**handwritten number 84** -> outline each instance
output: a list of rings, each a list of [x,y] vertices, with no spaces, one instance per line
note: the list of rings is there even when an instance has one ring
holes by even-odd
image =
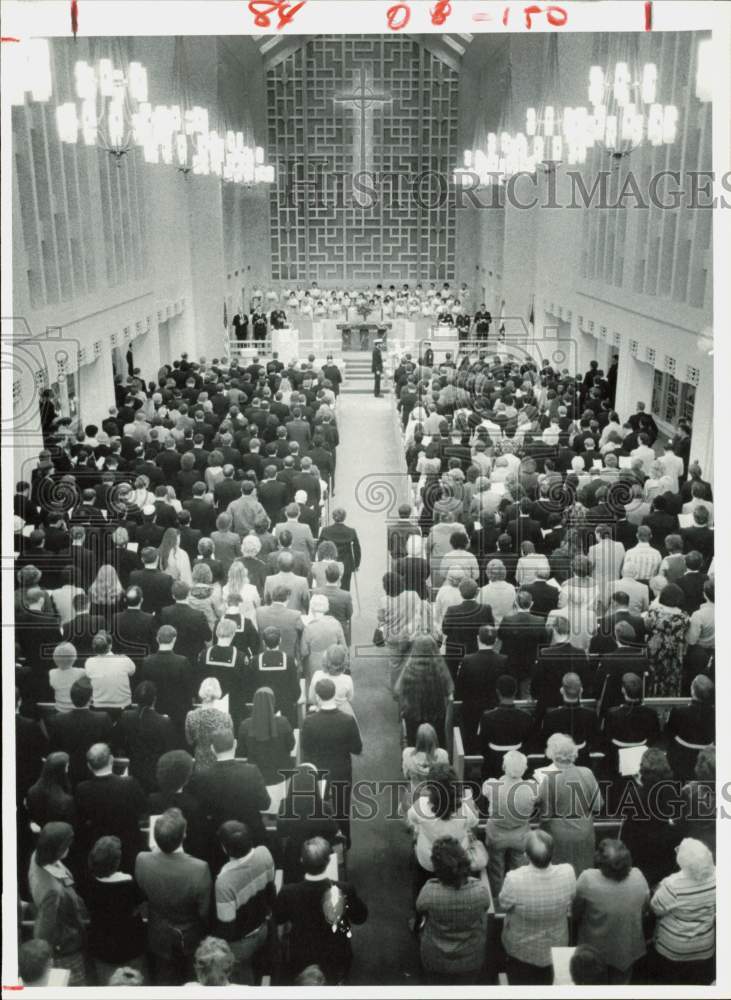
[[[271,26],[271,15],[278,13],[277,31],[281,29],[290,23],[299,10],[305,5],[306,0],[293,4],[287,0],[249,0],[248,6],[249,10],[254,17],[254,23],[256,27],[267,28]]]

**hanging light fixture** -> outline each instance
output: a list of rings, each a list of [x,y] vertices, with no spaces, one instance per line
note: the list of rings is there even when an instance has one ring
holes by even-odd
[[[695,95],[698,100],[705,103],[712,100],[714,65],[712,57],[712,38],[706,38],[699,41],[697,49],[696,62]]]
[[[655,146],[671,145],[677,137],[678,109],[675,105],[662,105],[657,98],[657,65],[651,62],[640,65],[638,44],[635,36],[630,36],[626,58],[617,61],[607,72],[597,65],[590,68],[588,94],[591,109],[585,126],[594,143],[600,144],[614,160],[621,160],[645,143]]]
[[[13,42],[3,47],[3,58],[7,63],[7,77],[11,105],[24,105],[28,93],[33,102],[48,102],[52,95],[52,82],[49,40],[40,38],[32,38]]]
[[[542,76],[541,103],[535,107],[528,107],[526,114],[526,133],[529,145],[536,168],[548,172],[552,171],[564,160],[566,153],[562,136],[563,114],[561,107],[561,95],[558,54],[558,37],[554,34],[548,34]]]
[[[141,122],[149,113],[147,73],[141,63],[132,60],[124,71],[121,47],[116,45],[117,66],[112,58],[101,58],[94,64],[79,59],[74,66],[74,83],[77,102],[67,102],[56,107],[57,128],[61,142],[75,144],[80,137],[86,146],[98,145],[115,158],[118,167],[135,142]]]

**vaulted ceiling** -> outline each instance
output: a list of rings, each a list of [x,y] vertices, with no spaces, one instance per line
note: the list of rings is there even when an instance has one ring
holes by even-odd
[[[412,34],[407,36],[421,44],[456,72],[460,71],[462,60],[473,38],[472,34],[446,33],[444,34]],[[290,36],[276,35],[258,35],[252,37],[264,58],[267,70],[276,65],[308,41],[309,36],[297,35]]]

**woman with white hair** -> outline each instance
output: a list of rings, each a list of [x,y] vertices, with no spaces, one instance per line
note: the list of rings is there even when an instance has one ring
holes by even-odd
[[[553,766],[542,770],[538,790],[541,827],[554,838],[554,864],[572,863],[577,877],[586,869],[593,867],[594,862],[595,840],[593,817],[601,810],[602,798],[596,779],[589,768],[575,765],[580,749],[568,734],[556,733],[548,738],[545,754]]]
[[[661,495],[667,492],[677,492],[677,488],[673,491],[673,482],[671,478],[665,474],[665,470],[662,460],[659,459],[651,463],[649,477],[644,484],[644,498],[646,502],[651,502],[656,496]]]
[[[656,921],[650,965],[652,971],[650,981],[655,984],[708,985],[715,979],[716,876],[712,853],[700,840],[685,837],[677,848],[676,859],[679,870],[661,881],[650,902]]]
[[[187,714],[185,721],[185,734],[188,744],[192,746],[197,768],[203,768],[212,765],[216,759],[211,746],[211,739],[214,732],[221,729],[229,730],[233,734],[234,729],[231,715],[217,707],[215,703],[222,698],[222,688],[216,677],[206,677],[201,684],[198,693],[201,704]]]
[[[246,568],[250,583],[256,587],[260,595],[263,596],[267,569],[265,563],[259,558],[262,547],[261,539],[255,534],[249,534],[244,537],[241,543],[241,560]]]
[[[445,580],[439,589],[434,604],[434,615],[433,619],[435,629],[441,632],[441,628],[444,617],[449,607],[462,603],[462,598],[459,589],[459,584],[465,576],[465,570],[459,566],[451,566],[447,571]]]
[[[537,783],[523,778],[528,765],[527,757],[519,750],[510,750],[503,756],[503,774],[500,779],[487,779],[483,785],[483,794],[487,800],[489,817],[486,826],[486,844],[488,851],[488,863],[487,872],[494,899],[500,894],[506,872],[525,864],[525,843],[530,830],[530,821],[536,809],[537,801]]]
[[[325,595],[315,594],[310,601],[309,615],[305,619],[305,624],[301,641],[301,652],[304,676],[308,685],[315,672],[322,668],[326,652],[333,645],[347,646],[342,626],[339,621],[329,614],[329,601]]]

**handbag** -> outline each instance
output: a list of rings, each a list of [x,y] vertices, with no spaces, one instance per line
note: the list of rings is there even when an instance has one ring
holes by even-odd
[[[385,639],[381,627],[377,626],[374,630],[372,641],[373,645],[379,648],[385,646]]]

